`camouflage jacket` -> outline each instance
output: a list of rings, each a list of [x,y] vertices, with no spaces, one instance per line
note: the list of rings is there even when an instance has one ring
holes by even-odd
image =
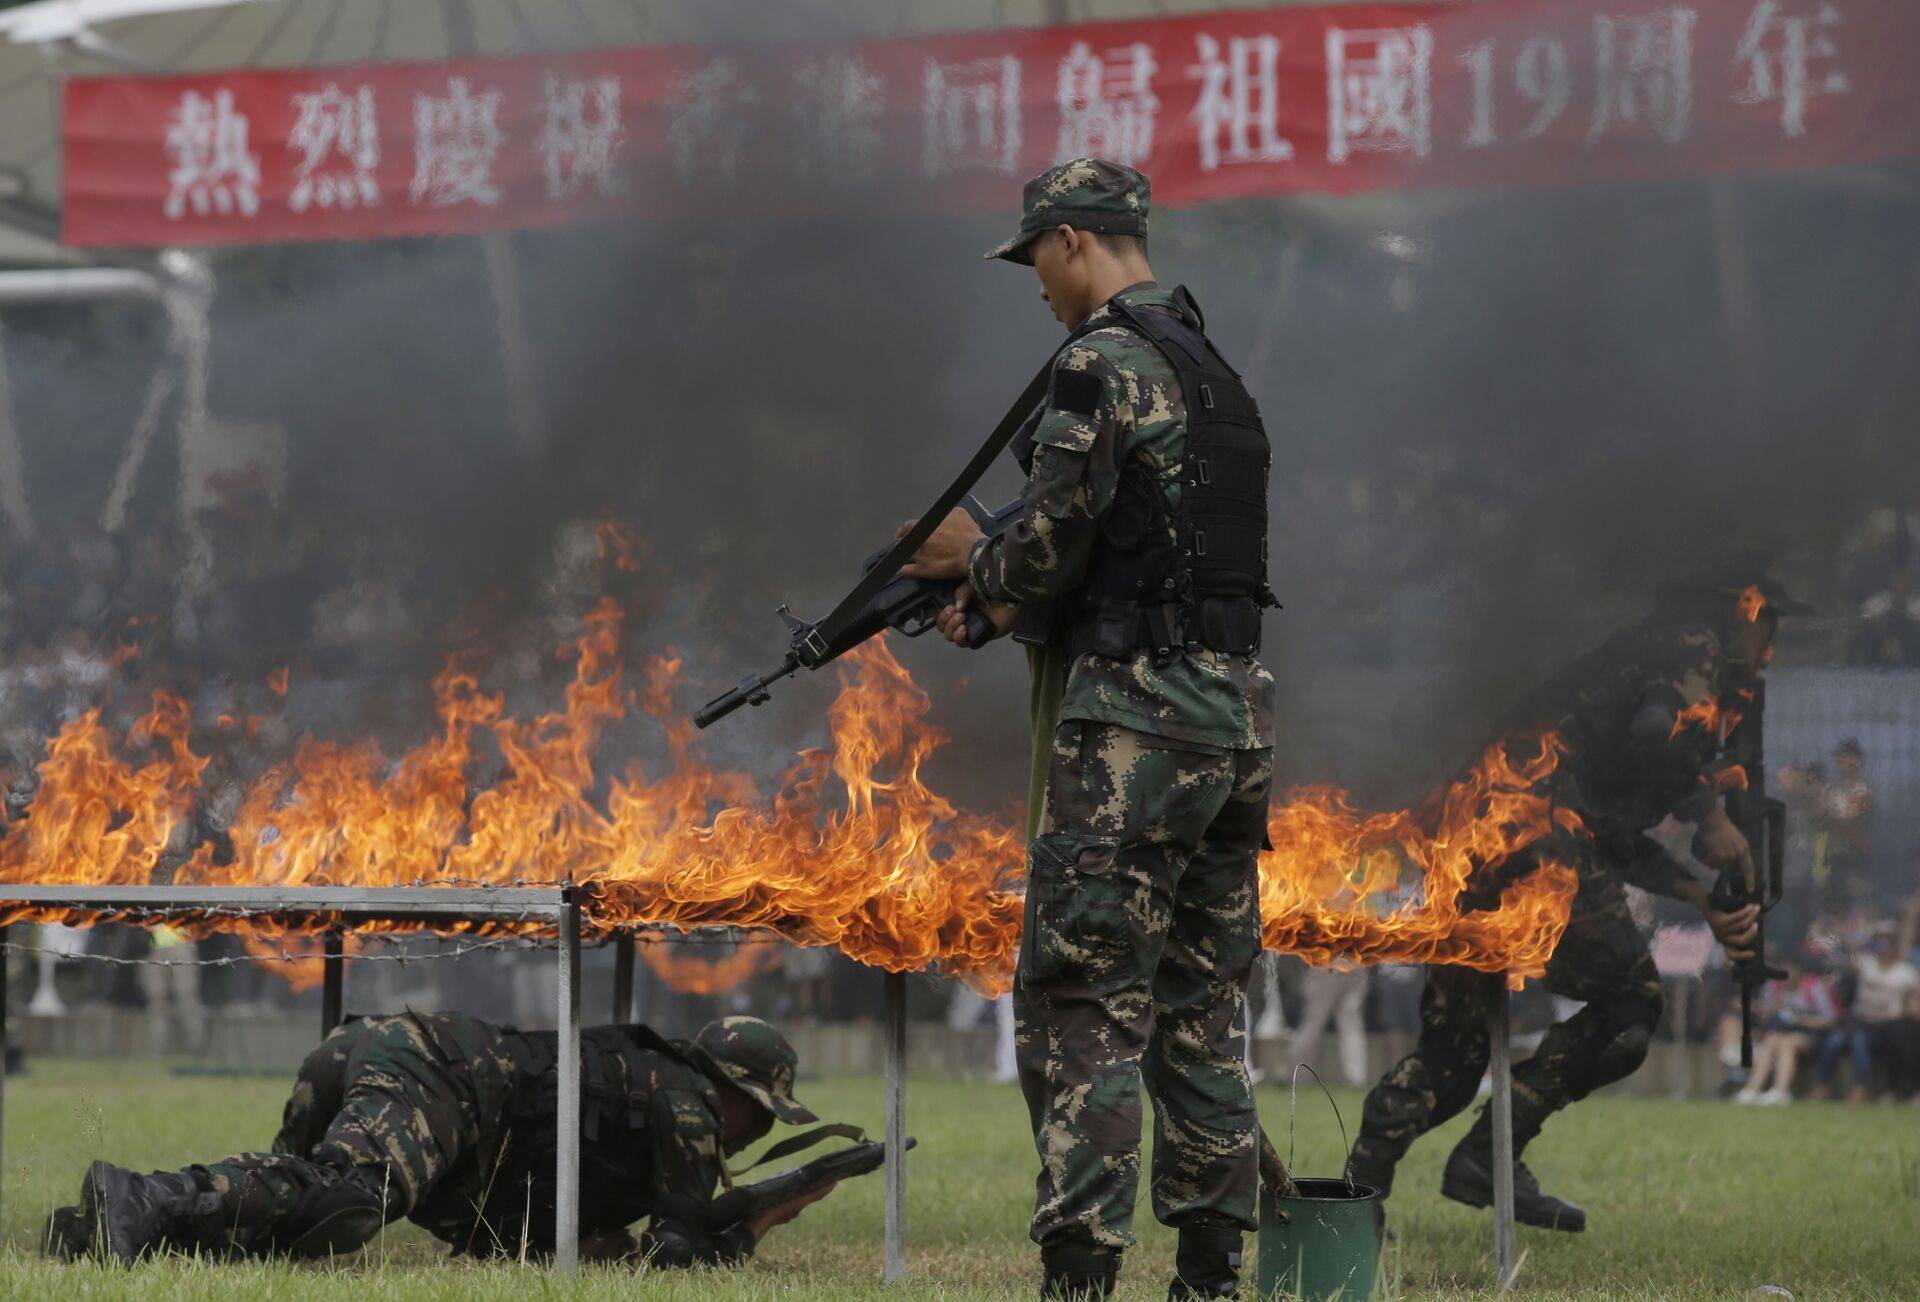
[[[662,1042],[644,1027],[603,1027],[583,1033],[580,1228],[582,1236],[619,1231],[645,1217],[650,1221],[640,1246],[654,1264],[668,1266],[735,1262],[751,1254],[755,1245],[749,1229],[709,1223],[705,1213],[726,1173],[721,1143],[721,1104],[715,1083],[688,1058],[684,1041]],[[517,1253],[523,1224],[531,1252],[552,1251],[558,1071],[553,1032],[506,1034],[506,1043],[519,1063],[502,1151],[486,1197],[483,1240]]]
[[[1149,466],[1171,529],[1180,505],[1179,471],[1186,447],[1186,405],[1173,368],[1153,345],[1104,304],[1089,317],[1089,325],[1112,319],[1067,344],[1056,357],[1055,371],[1090,372],[1100,377],[1103,393],[1092,418],[1057,407],[1051,386],[1046,403],[1026,426],[1035,447],[1021,518],[1003,535],[976,548],[969,565],[969,582],[978,595],[992,602],[1037,602],[1063,597],[1082,584],[1106,513],[1112,508],[1124,468],[1135,458]],[[1168,739],[1228,749],[1258,749],[1274,745],[1273,679],[1257,659],[1203,650],[1179,650],[1163,668],[1144,650],[1123,661],[1084,653],[1071,664],[1058,719],[1110,723]],[[1145,281],[1118,294],[1130,307],[1172,310],[1172,295]]]
[[[1610,852],[1603,857],[1629,882],[1670,897],[1692,872],[1642,834],[1668,817],[1695,824],[1708,814],[1716,799],[1712,769],[1722,749],[1710,704],[1724,700],[1733,675],[1718,632],[1705,622],[1651,618],[1614,636],[1599,649],[1568,666],[1509,710],[1502,733],[1556,731],[1566,751],[1546,785],[1556,801],[1578,812],[1597,842]]]

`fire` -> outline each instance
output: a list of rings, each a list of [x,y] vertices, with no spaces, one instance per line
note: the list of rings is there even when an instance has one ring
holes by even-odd
[[[925,784],[925,763],[948,739],[929,719],[931,702],[880,640],[840,663],[841,692],[829,711],[830,745],[802,752],[765,791],[751,777],[708,764],[678,703],[681,663],[670,655],[651,662],[635,690],[619,658],[620,608],[603,599],[570,649],[575,669],[561,709],[518,718],[457,659],[434,680],[438,728],[416,748],[391,758],[371,739],[346,744],[310,738],[246,789],[232,824],[229,862],[202,843],[181,858],[207,761],[190,749],[187,705],[167,694],[116,744],[95,710],[53,737],[26,824],[0,841],[0,881],[123,884],[417,886],[575,881],[585,887],[588,929],[725,925],[768,930],[802,945],[833,945],[861,963],[894,971],[934,969],[995,992],[1009,985],[1022,921],[1024,845],[1014,817],[962,811]],[[1319,962],[1434,961],[1537,976],[1567,923],[1574,874],[1549,858],[1478,912],[1464,905],[1469,885],[1578,820],[1540,793],[1561,752],[1554,737],[1511,740],[1488,751],[1467,775],[1414,809],[1365,815],[1328,787],[1293,792],[1270,816],[1275,852],[1262,859],[1260,888],[1266,944]],[[661,727],[663,760],[608,774],[595,765],[606,730],[637,706]],[[659,944],[641,950],[655,969],[716,988],[776,959],[777,946],[749,944],[702,976]],[[1404,877],[1419,890],[1389,907],[1389,896]],[[258,922],[247,925],[256,938],[283,934]],[[315,917],[295,930],[318,932],[329,920]]]
[[[1740,611],[1748,623],[1757,623],[1767,606],[1766,598],[1757,585],[1750,585],[1740,595],[1738,602]]]
[[[1447,786],[1414,809],[1366,815],[1351,809],[1343,793],[1324,786],[1296,791],[1270,815],[1271,854],[1262,861],[1260,889],[1265,945],[1321,964],[1446,963],[1521,976],[1540,976],[1566,925],[1576,882],[1573,870],[1549,858],[1504,892],[1494,910],[1464,911],[1463,896],[1484,874],[1560,832],[1578,833],[1578,816],[1553,804],[1540,788],[1564,752],[1556,736],[1505,739],[1484,751],[1466,777]],[[1421,889],[1409,899],[1394,900],[1408,869]]]
[[[699,955],[692,948],[674,944],[670,938],[657,933],[642,933],[637,953],[654,976],[676,992],[707,996],[727,992],[756,976],[779,967],[783,959],[777,946],[749,941],[719,955]]]

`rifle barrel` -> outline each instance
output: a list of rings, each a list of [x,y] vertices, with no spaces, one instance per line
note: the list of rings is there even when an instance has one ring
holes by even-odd
[[[703,729],[746,705],[759,705],[770,699],[769,685],[797,671],[800,662],[791,654],[779,669],[766,673],[749,674],[733,689],[710,701],[695,712],[694,721],[698,728]]]

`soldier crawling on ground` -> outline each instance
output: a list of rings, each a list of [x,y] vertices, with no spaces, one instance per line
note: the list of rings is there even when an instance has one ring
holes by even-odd
[[[301,1066],[272,1150],[144,1176],[99,1160],[88,1169],[77,1204],[54,1211],[44,1238],[49,1253],[70,1258],[93,1254],[127,1261],[164,1249],[225,1255],[321,1258],[356,1251],[390,1221],[406,1216],[451,1246],[455,1255],[553,1253],[558,1086],[557,1038],[554,1032],[518,1032],[458,1014],[410,1014],[353,1021],[335,1030]],[[585,1256],[606,1259],[640,1256],[655,1266],[735,1263],[751,1255],[762,1236],[832,1190],[831,1184],[728,1225],[712,1214],[715,1185],[730,1180],[723,1159],[766,1135],[776,1120],[802,1125],[818,1119],[792,1096],[796,1054],[784,1036],[762,1020],[735,1016],[708,1024],[692,1041],[666,1041],[643,1026],[604,1026],[582,1032],[582,1148],[579,1222]],[[636,1243],[627,1228],[644,1217],[649,1225]]]

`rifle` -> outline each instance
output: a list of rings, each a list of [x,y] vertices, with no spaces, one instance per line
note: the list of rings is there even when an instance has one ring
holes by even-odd
[[[1751,1068],[1753,1060],[1753,993],[1771,979],[1782,979],[1788,974],[1766,963],[1764,933],[1765,915],[1780,901],[1783,893],[1786,803],[1766,795],[1764,753],[1765,682],[1757,677],[1750,683],[1735,690],[1738,699],[1725,707],[1738,713],[1738,720],[1728,732],[1724,745],[1724,759],[1741,767],[1746,781],[1724,796],[1729,818],[1747,839],[1754,865],[1754,883],[1750,889],[1737,868],[1724,870],[1710,892],[1710,904],[1722,912],[1758,903],[1761,911],[1751,958],[1734,962],[1732,975],[1741,992],[1741,1066]]]
[[[770,699],[769,686],[803,668],[815,671],[888,628],[916,638],[933,626],[940,611],[950,603],[955,584],[950,580],[912,580],[896,573],[851,618],[829,633],[822,630],[832,619],[804,621],[783,604],[777,612],[790,631],[791,641],[781,665],[771,671],[747,675],[731,690],[702,706],[693,716],[701,730],[745,705],[760,705]],[[1019,519],[1022,503],[1018,499],[991,513],[970,495],[961,503],[988,536],[996,536]],[[992,639],[993,628],[983,609],[973,605],[966,613],[967,647],[977,648]],[[887,547],[870,554],[863,565],[863,575],[870,572],[895,548]]]
[[[844,1179],[867,1174],[879,1169],[884,1161],[884,1145],[878,1141],[857,1142],[776,1175],[737,1186],[715,1198],[709,1206],[708,1224],[717,1229],[742,1223],[766,1211]],[[911,1136],[904,1141],[904,1149],[913,1149],[917,1143]]]

